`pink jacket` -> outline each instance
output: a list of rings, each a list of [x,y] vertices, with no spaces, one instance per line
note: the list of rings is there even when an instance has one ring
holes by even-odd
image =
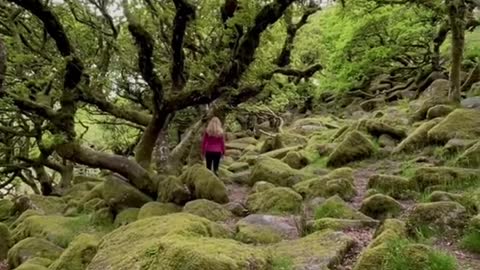
[[[225,141],[223,136],[221,137],[210,136],[205,132],[203,139],[202,146],[202,155],[205,156],[206,152],[208,152],[221,153],[223,156],[225,153]]]

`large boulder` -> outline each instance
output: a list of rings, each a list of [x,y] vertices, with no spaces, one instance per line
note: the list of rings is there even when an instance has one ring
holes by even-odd
[[[428,138],[432,141],[445,144],[451,139],[455,138],[462,139],[477,139],[480,135],[480,110],[470,109],[457,109],[451,113],[443,120],[428,132]]]
[[[402,205],[394,199],[386,195],[377,194],[369,197],[365,199],[362,203],[360,208],[360,212],[364,213],[366,215],[375,219],[384,219],[397,217],[401,213],[402,209]]]
[[[48,270],[48,266],[52,263],[52,260],[44,258],[34,257],[21,264],[19,267],[15,268],[15,270]]]
[[[180,207],[172,203],[171,203],[149,202],[141,207],[138,213],[137,219],[141,219],[148,218],[155,216],[160,216],[178,212],[182,211]]]
[[[476,96],[474,97],[470,97],[466,98],[461,101],[461,106],[462,108],[473,109],[479,110],[480,108],[480,96]]]
[[[335,218],[322,218],[314,220],[307,223],[307,227],[308,231],[320,231],[324,230],[329,229],[336,231],[351,230],[355,230],[367,228],[373,228],[378,225],[378,221],[358,220],[347,219]]]
[[[466,208],[456,202],[441,201],[443,202],[421,203],[417,204],[409,213],[407,219],[407,226],[410,232],[414,232],[418,229],[429,229],[435,231],[447,231],[453,229],[463,229],[466,225],[469,218]]]
[[[419,148],[424,147],[430,144],[428,136],[428,132],[440,122],[440,119],[433,119],[429,121],[424,123],[423,123],[418,127],[403,140],[393,151],[393,153],[399,153],[404,152],[413,151]]]
[[[58,258],[62,253],[63,249],[52,243],[44,239],[32,237],[23,240],[14,245],[8,252],[8,262],[10,267],[15,268],[19,266],[23,263],[33,258],[38,257],[54,260]]]
[[[0,240],[1,238],[0,245],[0,262],[8,258],[7,257],[10,243],[10,233],[8,228],[5,224],[1,223],[0,224]]]
[[[396,127],[389,125],[386,123],[376,120],[367,120],[365,123],[365,127],[368,133],[370,133],[372,136],[379,137],[382,135],[388,135],[394,139],[399,140],[403,139],[407,136],[406,131],[405,129]]]
[[[186,184],[182,182],[180,178],[173,176],[168,177],[160,180],[158,184],[158,194],[157,201],[165,203],[174,203],[178,205],[182,205],[191,200],[192,195]]]
[[[35,210],[47,215],[52,214],[62,214],[66,207],[66,203],[63,199],[59,197],[49,196],[45,196],[34,194],[29,195],[21,196],[14,201],[14,205],[12,210],[12,214],[19,215],[26,211],[30,209]]]
[[[97,251],[97,247],[99,243],[98,237],[93,235],[87,234],[80,234],[74,239],[68,247],[62,254],[59,258],[50,265],[49,270],[85,270],[95,255]]]
[[[368,185],[367,183],[367,188],[376,190],[383,194],[390,196],[396,199],[406,199],[412,197],[412,191],[415,187],[409,179],[404,178],[400,176],[388,175],[379,174],[375,174],[369,178]]]
[[[416,170],[413,177],[410,181],[413,183],[422,191],[428,188],[433,187],[439,187],[444,188],[451,185],[459,185],[467,183],[476,182],[480,181],[480,170],[474,169],[469,169],[450,167],[421,167]]]
[[[303,180],[307,177],[303,172],[293,169],[286,164],[281,161],[277,159],[266,157],[261,157],[257,162],[253,168],[251,172],[249,181],[251,185],[254,185],[256,182],[263,181],[269,182],[278,186],[282,186],[289,187]]]
[[[212,221],[225,221],[232,217],[232,213],[225,208],[221,205],[215,202],[203,199],[199,199],[187,203],[183,209],[184,212],[192,214],[208,219]]]
[[[370,140],[361,133],[357,131],[352,131],[347,134],[342,141],[329,156],[327,162],[327,166],[332,167],[339,167],[344,165],[350,162],[360,160],[371,157],[375,152],[375,147]]]
[[[427,112],[426,118],[428,119],[432,119],[440,117],[444,117],[451,113],[455,108],[455,107],[449,105],[441,104],[442,105],[437,105],[429,109]]]
[[[456,161],[456,164],[462,167],[475,168],[480,168],[480,141],[476,143],[465,151],[465,152],[460,155]]]
[[[254,184],[252,188],[251,193],[261,192],[272,188],[275,188],[275,185],[269,182],[263,181],[259,181]]]
[[[307,158],[299,151],[291,151],[287,153],[287,155],[281,160],[285,163],[288,164],[291,168],[296,169],[301,169],[308,165],[309,162]]]
[[[371,218],[356,210],[350,206],[338,196],[336,195],[329,198],[324,202],[317,208],[315,210],[315,219],[327,218],[348,219],[370,221],[375,221]]]
[[[292,264],[290,269],[331,269],[331,267],[340,263],[346,253],[353,246],[355,242],[352,238],[341,232],[336,232],[329,230],[325,230],[323,231],[315,232],[305,237],[295,240],[283,241],[273,246],[272,249],[275,256],[290,259]]]
[[[102,193],[103,198],[106,203],[113,209],[118,212],[124,209],[133,207],[136,208],[140,207],[146,203],[152,201],[152,199],[128,183],[124,181],[119,178],[111,176],[106,179],[104,186],[107,188],[103,188]]]
[[[227,193],[227,190],[224,183],[212,172],[205,167],[199,164],[191,167],[181,176],[182,182],[187,185],[187,186],[194,198],[199,199],[205,199],[213,201],[219,203],[227,203],[229,200]]]
[[[0,199],[0,222],[6,220],[10,217],[12,213],[13,205],[14,205],[12,201],[7,199]]]
[[[134,222],[138,219],[138,215],[141,209],[137,208],[128,208],[118,213],[115,218],[114,223],[115,228],[122,226],[127,225]]]
[[[329,197],[334,195],[338,195],[345,200],[349,200],[353,198],[356,194],[356,190],[353,183],[353,170],[349,168],[340,168],[333,171],[326,175],[303,181],[293,186],[293,189],[300,194],[305,198],[325,197]]]
[[[246,204],[247,208],[253,213],[277,214],[292,213],[297,213],[301,210],[302,200],[302,196],[293,190],[289,188],[281,187],[276,187],[260,192],[254,193],[248,196]]]
[[[76,237],[78,233],[88,231],[90,228],[90,219],[88,216],[66,217],[54,215],[50,216],[35,216],[35,215],[26,218],[12,230],[12,239],[16,242],[29,237],[34,237],[43,238],[61,247],[67,247],[70,242]]]
[[[100,245],[96,255],[86,270],[95,270],[114,269],[119,270],[142,269],[155,269],[174,270],[178,269],[201,270],[211,269],[220,270],[269,269],[269,257],[267,253],[258,248],[250,246],[228,239],[223,239],[231,235],[222,226],[203,218],[185,213],[179,213],[141,220],[120,228],[105,236]]]
[[[236,224],[237,230],[236,239],[244,243],[261,244],[268,244],[280,242],[283,239],[293,239],[298,238],[300,233],[297,226],[297,220],[293,217],[287,217],[253,214],[242,219]]]

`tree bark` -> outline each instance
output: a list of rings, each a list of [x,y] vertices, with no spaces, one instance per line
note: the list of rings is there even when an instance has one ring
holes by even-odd
[[[453,102],[459,103],[461,99],[461,69],[463,57],[464,46],[465,40],[464,41],[465,25],[466,5],[464,0],[449,0],[447,6],[448,4],[448,14],[451,28],[452,38],[451,59],[450,80],[449,99]]]

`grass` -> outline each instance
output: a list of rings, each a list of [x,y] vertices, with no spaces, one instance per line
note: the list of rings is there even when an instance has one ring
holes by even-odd
[[[277,257],[273,259],[273,270],[293,270],[293,263],[291,258],[285,257]]]
[[[466,233],[462,239],[461,243],[461,247],[466,250],[476,253],[480,253],[480,232],[477,230],[471,230]]]

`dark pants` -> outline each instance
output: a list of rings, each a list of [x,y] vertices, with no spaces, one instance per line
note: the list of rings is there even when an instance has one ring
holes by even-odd
[[[218,152],[206,152],[205,159],[206,157],[206,165],[208,169],[212,171],[217,175],[220,161],[222,154]]]

